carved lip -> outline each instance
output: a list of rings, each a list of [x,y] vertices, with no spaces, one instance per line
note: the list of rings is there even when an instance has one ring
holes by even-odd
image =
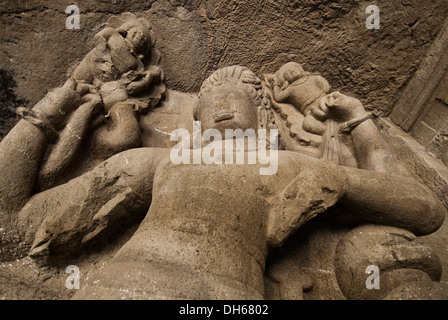
[[[233,119],[234,118],[234,114],[228,111],[220,111],[215,114],[213,118],[215,123],[217,123]]]

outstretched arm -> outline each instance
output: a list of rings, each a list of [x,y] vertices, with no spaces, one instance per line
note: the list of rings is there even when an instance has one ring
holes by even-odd
[[[446,209],[435,195],[425,186],[415,181],[415,179],[394,174],[386,174],[373,171],[339,166],[333,164],[328,161],[320,161],[308,169],[302,170],[272,203],[268,228],[268,238],[270,246],[279,246],[294,232],[309,220],[324,212],[340,201],[355,214],[369,222],[406,229],[417,235],[425,235],[436,231],[443,223],[446,213]]]
[[[334,92],[326,97],[326,102],[319,107],[329,108],[321,112],[326,113],[329,118],[340,123],[341,129],[346,129],[351,136],[355,150],[359,168],[378,172],[409,176],[408,171],[397,161],[386,142],[380,133],[372,120],[368,118],[368,114],[359,100],[355,98],[347,96],[338,92]],[[360,119],[360,123],[355,122]]]
[[[367,118],[367,113],[359,100],[336,92],[328,95],[326,103],[330,117],[343,123],[341,128],[348,128],[352,138],[359,165],[362,170],[350,168],[345,168],[348,178],[348,185],[347,190],[342,200],[347,207],[368,221],[402,228],[410,231],[418,235],[424,235],[434,232],[442,225],[446,210],[442,204],[428,188],[417,182],[397,160],[382,137],[372,120]],[[359,124],[356,119],[360,119]]]
[[[118,35],[119,33],[116,29],[109,27],[107,27],[103,29],[94,36],[94,42],[95,46],[101,46],[102,49],[107,47],[107,42],[111,36]]]
[[[42,158],[50,142],[55,137],[48,134],[54,132],[61,127],[67,115],[76,108],[80,100],[80,96],[76,91],[76,83],[70,79],[63,87],[53,90],[33,108],[31,113],[18,122],[18,123],[0,143],[0,162],[2,165],[2,170],[0,170],[0,212],[7,214],[17,213],[25,204],[33,194]]]

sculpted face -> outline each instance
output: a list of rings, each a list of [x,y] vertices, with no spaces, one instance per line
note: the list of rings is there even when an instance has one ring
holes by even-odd
[[[133,45],[136,52],[142,52],[147,44],[148,40],[143,31],[142,28],[137,27],[133,27],[127,32],[127,36],[126,37]]]
[[[301,78],[305,75],[305,71],[301,65],[297,63],[292,62],[284,65],[280,70],[283,74],[284,79],[290,83],[291,83]]]
[[[254,104],[252,97],[241,87],[234,85],[222,85],[214,88],[200,98],[197,111],[197,120],[201,121],[202,129],[204,131],[208,129],[218,129],[223,135],[226,129],[240,129],[244,131],[248,129],[252,129],[256,130],[258,127],[258,122],[257,109]]]

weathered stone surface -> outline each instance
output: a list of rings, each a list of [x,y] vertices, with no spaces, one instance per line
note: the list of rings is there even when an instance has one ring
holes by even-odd
[[[382,119],[378,124],[386,140],[393,150],[398,160],[405,165],[412,174],[430,188],[439,198],[445,206],[448,206],[448,169],[441,161],[429,155],[425,148],[397,127],[389,119]],[[435,233],[421,238],[428,245],[434,250],[441,260],[444,269],[443,276],[444,282],[447,279],[448,255],[445,244],[448,240],[448,219],[445,219],[443,226]]]
[[[448,282],[434,283],[418,283],[412,282],[396,289],[386,297],[386,300],[447,300],[448,298],[447,292],[448,292]]]
[[[366,225],[353,229],[342,238],[336,252],[335,267],[339,285],[347,298],[352,299],[382,299],[395,287],[401,283],[416,282],[423,279],[431,279],[439,282],[442,274],[442,265],[437,255],[428,247],[417,241],[414,235],[399,229]],[[380,283],[378,290],[372,290],[366,287],[366,273],[370,275],[373,270],[367,270],[367,266],[374,266],[379,269]],[[393,273],[402,273],[398,277]]]
[[[100,25],[96,19],[109,16],[104,3],[86,10],[96,35],[84,34],[84,40],[94,38],[96,42],[73,61],[58,88],[40,96],[32,108],[17,108],[21,119],[0,143],[0,161],[7,169],[0,172],[0,239],[1,277],[17,277],[20,287],[8,280],[0,294],[7,299],[40,298],[109,299],[418,299],[444,297],[444,283],[433,284],[446,278],[447,256],[444,248],[446,229],[443,185],[434,186],[399,157],[409,152],[383,127],[388,145],[377,127],[385,124],[366,111],[370,100],[384,92],[382,87],[369,86],[369,76],[389,74],[401,77],[399,82],[389,79],[388,90],[398,90],[412,68],[402,69],[394,59],[385,61],[391,74],[357,64],[360,49],[368,56],[373,52],[354,40],[366,35],[364,7],[356,2],[336,4],[330,1],[293,3],[239,2],[160,1],[143,4],[126,4],[143,15],[121,14]],[[82,289],[73,294],[63,289],[64,267],[73,264],[83,269]],[[5,6],[4,16],[16,17],[15,8],[50,16],[65,13],[30,2],[16,6]],[[394,45],[393,54],[418,62],[416,45],[426,43],[420,39],[405,45]],[[366,286],[366,267],[374,266],[381,272],[382,289],[371,291]],[[227,137],[228,129],[268,134],[256,148],[249,143],[251,137]],[[254,159],[263,149],[270,154],[268,171],[265,162],[224,164],[224,158]],[[191,134],[212,135],[198,146],[194,139],[176,147],[180,135],[191,138]],[[10,91],[5,91],[11,112],[21,100]],[[285,40],[294,29],[306,47]],[[433,35],[427,28],[437,19],[419,15],[424,29]],[[360,100],[334,90],[328,83],[354,95],[364,94]],[[227,142],[235,140],[238,150],[227,150]],[[310,73],[318,62],[323,76]],[[414,30],[420,23],[415,20],[404,24]],[[256,22],[268,20],[266,33]],[[179,150],[187,155],[180,160],[172,151]],[[431,10],[444,6],[435,1],[430,3]],[[387,115],[387,107],[371,108]],[[392,97],[385,95],[375,101],[391,101]],[[386,31],[397,30],[401,27],[388,25]],[[123,4],[118,0],[116,10],[121,13]],[[69,31],[79,36],[85,29]],[[307,17],[298,21],[302,9]],[[33,102],[33,89],[26,98]],[[196,151],[201,151],[202,158],[197,161]],[[412,9],[412,2],[401,6]],[[349,79],[355,75],[359,85]],[[350,70],[341,71],[350,62]]]
[[[367,30],[365,26],[367,2],[361,1],[263,1],[253,0],[239,1],[233,0],[193,1],[82,1],[79,5],[81,16],[81,30],[67,30],[65,26],[67,1],[42,2],[37,0],[13,2],[4,0],[1,4],[1,35],[0,68],[12,76],[17,85],[13,91],[19,101],[24,100],[28,106],[32,106],[43,97],[49,88],[60,86],[65,81],[67,72],[76,65],[89,50],[94,35],[102,27],[109,16],[127,11],[136,12],[148,11],[151,16],[151,22],[158,37],[157,48],[161,51],[163,58],[161,64],[165,74],[168,88],[182,91],[197,92],[201,83],[213,71],[220,67],[236,64],[246,65],[258,74],[274,72],[283,64],[292,60],[304,64],[307,70],[322,73],[332,85],[340,90],[357,96],[369,108],[383,114],[389,114],[404,85],[410,80],[440,28],[448,12],[448,6],[444,0],[418,1],[386,1],[378,2],[381,12],[381,30]]]

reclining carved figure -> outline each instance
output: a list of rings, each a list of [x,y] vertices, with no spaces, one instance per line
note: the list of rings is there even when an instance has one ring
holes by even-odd
[[[408,175],[396,163],[388,161],[390,155],[373,122],[367,118],[353,127],[350,133],[357,153],[362,154],[361,168],[343,166],[296,152],[278,150],[278,172],[273,176],[260,176],[259,171],[261,164],[249,165],[176,165],[170,162],[170,149],[136,148],[115,154],[94,168],[60,185],[36,193],[36,188],[41,162],[50,140],[46,128],[59,128],[73,108],[73,101],[83,99],[93,108],[97,102],[90,92],[83,96],[73,83],[68,82],[65,86],[51,93],[52,103],[43,102],[31,110],[43,124],[22,119],[0,144],[0,162],[9,168],[0,172],[0,211],[9,217],[10,225],[16,227],[30,245],[30,255],[42,263],[51,263],[52,259],[76,252],[117,232],[128,222],[143,219],[138,229],[107,266],[97,271],[89,283],[76,293],[74,299],[264,299],[265,263],[269,248],[280,246],[305,223],[339,203],[350,209],[366,222],[404,229],[418,235],[433,233],[443,224],[445,208],[429,189]],[[214,128],[218,130],[245,128],[275,128],[276,122],[265,87],[254,73],[240,65],[218,69],[203,84],[194,114],[197,121],[201,121],[203,130]],[[334,111],[336,122],[345,123],[366,115],[360,101],[337,92],[327,95],[325,107]],[[224,118],[218,116],[224,111],[233,116]]]

